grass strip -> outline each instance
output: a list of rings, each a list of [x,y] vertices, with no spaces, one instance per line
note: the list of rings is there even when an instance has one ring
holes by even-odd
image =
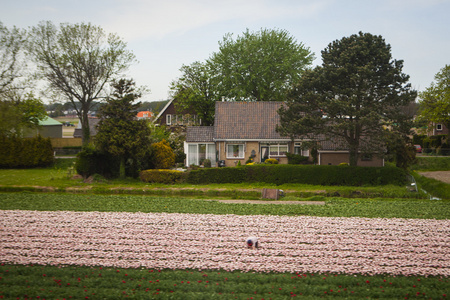
[[[450,200],[435,201],[415,199],[358,199],[324,198],[326,205],[270,204],[251,204],[223,203],[216,201],[212,201],[175,197],[161,197],[126,195],[63,194],[51,193],[0,193],[0,209],[7,210],[30,210],[53,211],[63,210],[72,211],[109,211],[142,212],[187,213],[210,214],[263,215],[278,215],[297,216],[301,215],[331,217],[353,217],[386,218],[438,219],[450,219]]]
[[[0,297],[7,299],[119,299],[127,298],[132,299],[290,299],[297,296],[306,299],[315,299],[325,297],[341,299],[445,299],[449,292],[450,281],[449,277],[395,276],[372,276],[332,274],[286,273],[269,273],[265,274],[255,273],[228,272],[221,270],[174,270],[95,268],[66,266],[62,267],[31,265],[2,265],[0,267]]]
[[[445,199],[450,199],[450,184],[445,183],[441,181],[423,176],[413,171],[413,175],[419,187],[420,188],[426,191],[431,192],[433,196],[438,198]]]

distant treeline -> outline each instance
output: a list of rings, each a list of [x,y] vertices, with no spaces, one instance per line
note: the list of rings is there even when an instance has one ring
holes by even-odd
[[[65,116],[65,111],[69,111],[74,109],[73,104],[69,102],[61,103],[56,102],[49,104],[45,104],[45,107],[51,117]],[[162,110],[169,100],[160,100],[162,101],[141,102],[138,111],[152,111],[156,115]],[[92,112],[96,112],[103,103],[101,102],[95,102],[91,109]]]

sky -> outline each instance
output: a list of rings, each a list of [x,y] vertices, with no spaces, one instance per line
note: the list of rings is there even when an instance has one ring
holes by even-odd
[[[117,33],[127,44],[127,49],[134,53],[138,62],[130,67],[125,77],[134,79],[137,85],[147,87],[150,91],[140,101],[169,100],[170,83],[181,75],[180,68],[196,61],[203,62],[219,49],[219,43],[228,32],[235,37],[248,30],[256,32],[263,28],[285,30],[299,42],[310,49],[316,55],[312,66],[321,65],[321,52],[332,42],[359,32],[381,35],[390,46],[393,59],[404,61],[403,72],[410,76],[410,83],[414,89],[421,91],[430,86],[436,73],[450,62],[450,0],[243,0],[224,0],[218,1],[202,0],[9,0],[0,0],[0,21],[7,27],[15,26],[26,29],[36,25],[41,21],[51,21],[55,24],[88,22],[101,27],[108,33]]]

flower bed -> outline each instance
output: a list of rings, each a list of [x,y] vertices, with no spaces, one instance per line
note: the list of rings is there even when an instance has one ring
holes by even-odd
[[[310,217],[215,215],[191,214],[100,212],[80,212],[0,211],[0,262],[21,264],[105,266],[131,268],[143,267],[161,269],[216,269],[267,272],[302,272],[321,273],[417,275],[450,275],[450,220],[341,218]],[[260,237],[261,246],[259,250],[246,249],[244,241],[249,234]]]

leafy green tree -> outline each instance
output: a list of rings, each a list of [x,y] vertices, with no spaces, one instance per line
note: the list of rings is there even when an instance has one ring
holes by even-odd
[[[448,128],[450,128],[450,65],[445,65],[435,76],[435,81],[424,91],[419,94],[420,98],[420,112],[419,119],[428,122],[439,123],[443,123]]]
[[[232,34],[227,34],[219,44],[220,48],[218,52],[213,54],[209,60],[216,84],[217,94],[225,97],[230,100],[263,101],[285,101],[286,94],[293,84],[297,82],[303,72],[312,62],[314,57],[310,50],[301,43],[297,42],[287,31],[274,29],[262,29],[257,32],[246,31],[234,40]]]
[[[126,71],[131,63],[135,61],[135,56],[126,49],[126,43],[114,34],[107,34],[99,27],[89,23],[71,24],[62,24],[58,27],[48,20],[32,28],[29,37],[29,51],[38,67],[39,73],[48,83],[51,90],[71,102],[77,113],[82,125],[83,135],[83,145],[89,144],[90,132],[88,114],[94,100],[98,100],[105,96],[104,90],[113,79]]]
[[[135,169],[141,167],[145,168],[145,158],[148,157],[151,144],[150,139],[150,128],[145,120],[138,120],[135,118],[137,109],[141,103],[132,103],[141,96],[140,92],[135,88],[135,84],[133,80],[120,79],[112,84],[114,91],[112,95],[106,100],[106,104],[101,107],[99,113],[100,121],[98,125],[98,132],[95,138],[95,145],[101,152],[105,152],[117,158],[120,162],[120,178],[126,177],[126,163],[133,164]]]
[[[402,73],[403,61],[399,60],[393,60],[391,56],[391,48],[382,37],[361,32],[331,43],[322,52],[322,65],[304,73],[296,86],[292,91],[285,107],[280,108],[280,125],[277,130],[285,136],[298,137],[303,137],[316,140],[324,135],[333,140],[343,141],[347,145],[350,152],[349,161],[352,166],[357,165],[359,151],[369,153],[382,152],[385,147],[386,128],[400,135],[409,134],[411,117],[404,113],[403,107],[415,100],[416,93],[408,82],[409,76]]]
[[[22,99],[19,98],[13,101],[7,100],[0,100],[0,134],[7,136],[14,135],[21,136],[24,130],[38,127],[40,121],[45,119],[47,115],[43,101],[30,92]]]
[[[171,89],[176,105],[176,110],[181,112],[187,109],[193,110],[202,121],[202,125],[207,126],[213,125],[214,119],[215,101],[221,100],[217,91],[217,87],[213,80],[213,78],[210,67],[208,63],[195,62],[188,66],[183,65],[181,69],[182,75],[179,79],[171,83]]]

